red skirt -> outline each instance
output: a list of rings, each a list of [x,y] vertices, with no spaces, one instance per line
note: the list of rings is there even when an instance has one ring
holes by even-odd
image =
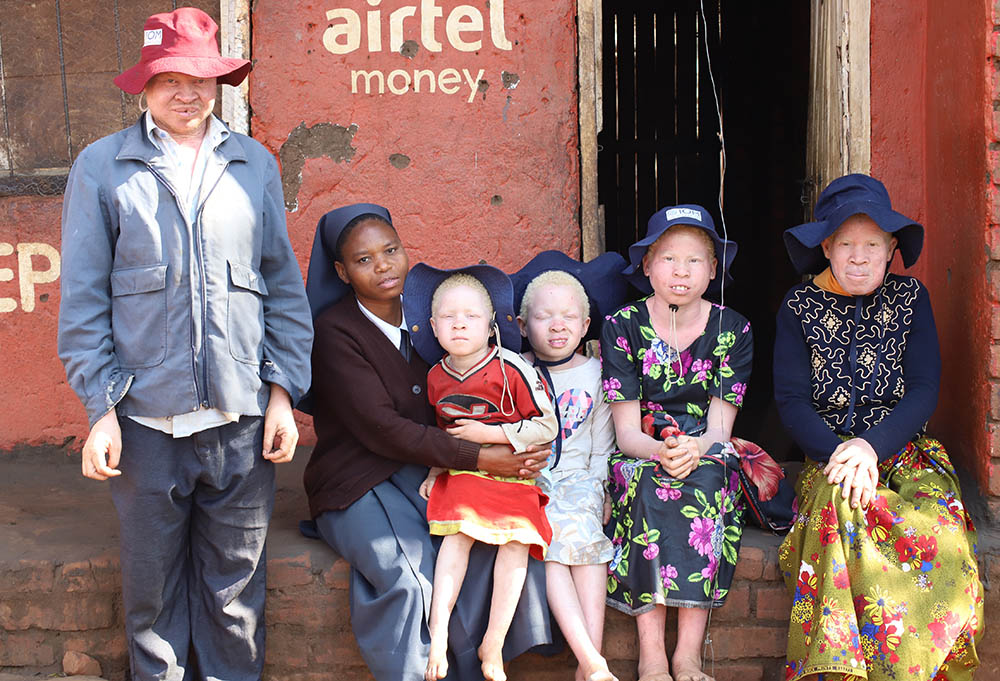
[[[530,556],[542,561],[552,537],[552,531],[544,511],[548,498],[534,483],[499,480],[481,473],[461,472],[444,472],[437,478],[431,492],[427,508],[427,515],[431,535],[447,535],[461,533],[481,542],[500,545],[515,541],[528,545]]]

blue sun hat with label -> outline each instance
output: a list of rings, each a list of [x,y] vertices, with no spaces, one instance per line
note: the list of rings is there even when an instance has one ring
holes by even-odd
[[[510,278],[502,271],[490,265],[481,264],[452,269],[439,269],[419,262],[410,271],[406,280],[403,295],[404,317],[409,325],[411,343],[418,353],[431,366],[442,359],[444,352],[433,333],[430,323],[432,298],[439,285],[454,274],[468,274],[481,282],[489,294],[494,310],[494,318],[498,329],[500,345],[515,352],[520,352],[521,338],[513,307],[513,289]]]
[[[821,272],[829,265],[822,249],[822,242],[829,237],[850,217],[860,214],[868,216],[884,231],[896,237],[904,267],[908,268],[916,262],[922,249],[924,230],[923,226],[893,209],[889,195],[885,187],[879,180],[863,174],[849,174],[832,181],[818,197],[814,211],[815,220],[787,229],[782,236],[792,264],[800,274],[815,274]]]
[[[647,294],[653,292],[648,278],[643,272],[642,261],[650,246],[667,231],[673,227],[683,225],[698,228],[706,232],[713,242],[717,264],[715,277],[710,282],[706,292],[715,293],[721,289],[724,277],[727,284],[732,282],[729,270],[737,252],[738,246],[734,241],[721,238],[716,231],[713,218],[704,207],[694,204],[684,204],[662,208],[655,213],[648,220],[646,237],[631,245],[628,250],[630,264],[622,271],[626,278],[635,288]]]

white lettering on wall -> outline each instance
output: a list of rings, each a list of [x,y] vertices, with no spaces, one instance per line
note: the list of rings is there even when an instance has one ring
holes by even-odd
[[[17,274],[19,286],[20,301],[7,297],[0,297],[0,313],[12,312],[17,309],[18,301],[25,312],[35,311],[36,297],[35,285],[46,284],[57,281],[61,270],[61,258],[57,249],[46,243],[25,242],[16,244],[17,258]],[[13,255],[15,248],[11,243],[0,242],[0,257]],[[14,270],[0,267],[0,282],[12,281],[14,277]],[[38,258],[47,259],[47,266],[35,269],[39,265]]]
[[[346,6],[327,10],[325,14],[329,25],[323,33],[322,40],[325,49],[335,55],[348,54],[361,48],[363,33],[366,37],[366,47],[369,52],[382,51],[383,18],[381,9],[368,9],[363,23],[359,12]],[[444,15],[444,9],[437,5],[437,0],[420,0],[419,4],[400,7],[389,14],[388,23],[390,51],[397,52],[407,38],[405,20],[418,14],[420,44],[429,52],[441,52],[444,48],[437,35],[438,22]],[[444,22],[446,39],[451,47],[461,52],[471,52],[483,48],[484,18],[481,10],[472,5],[462,4],[452,8]],[[489,4],[489,31],[491,41],[497,49],[509,51],[514,48],[505,31],[504,0],[492,0]],[[382,0],[365,0],[370,8],[378,8]]]

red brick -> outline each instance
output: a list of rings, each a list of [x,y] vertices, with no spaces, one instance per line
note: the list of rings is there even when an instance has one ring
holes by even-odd
[[[991,306],[991,333],[993,341],[1000,340],[1000,304],[992,303]]]
[[[366,667],[352,632],[348,629],[334,640],[323,639],[312,641],[310,660],[312,664],[327,666],[335,665],[339,668],[343,666],[355,666]]]
[[[98,591],[110,591],[117,592],[121,590],[121,577],[120,564],[117,555],[106,555],[90,559],[91,571],[95,579],[96,584]]]
[[[100,663],[91,656],[84,653],[73,651],[68,651],[63,655],[62,664],[62,669],[64,674],[68,676],[85,676],[100,677],[102,673],[102,669]]]
[[[750,616],[750,586],[748,582],[742,581],[734,581],[723,607],[714,611],[712,616],[713,620],[726,622],[739,621],[744,621]]]
[[[0,632],[0,667],[17,667],[46,666],[54,664],[56,660],[54,647],[44,632]]]
[[[992,378],[1000,378],[1000,344],[992,344],[990,348],[989,373]]]
[[[1000,496],[1000,458],[992,458],[990,464],[990,475],[988,489],[990,495],[995,496]],[[993,446],[1000,440],[1000,433],[995,434],[991,431],[991,436],[993,436]],[[994,450],[994,454],[1000,454],[1000,453]]]
[[[310,648],[308,632],[299,627],[271,626],[267,630],[266,652],[265,663],[270,665],[303,669],[309,667]]]
[[[755,592],[755,612],[757,620],[777,620],[787,623],[790,614],[792,599],[787,589],[783,586],[758,587]]]
[[[118,623],[114,626],[106,629],[92,630],[70,634],[64,634],[61,638],[63,651],[75,651],[85,653],[96,658],[106,666],[109,661],[115,664],[124,664],[127,660],[127,647],[123,623]]]
[[[47,599],[9,599],[0,603],[0,628],[8,630],[25,630],[31,628],[65,631],[76,631],[107,628],[116,623],[111,596],[105,595],[77,595],[70,597],[62,597]]]
[[[756,658],[781,657],[785,655],[787,644],[787,620],[785,622],[771,626],[756,625],[752,626],[712,626],[711,633],[716,660],[732,660],[744,658]]]
[[[707,661],[704,666],[704,670],[710,674],[714,674],[715,681],[763,681],[764,677],[764,673],[763,666],[759,663],[739,662],[741,663],[722,663],[715,665],[714,670]]]
[[[350,572],[350,566],[344,559],[338,559],[329,569],[323,572],[322,577],[323,583],[332,588],[346,590],[349,588]]]
[[[1000,420],[1000,382],[991,379],[989,384],[990,394],[990,417],[995,420]],[[990,441],[990,451],[993,452],[996,444],[995,440],[995,436],[991,430],[988,437]]]
[[[271,623],[299,625],[312,628],[335,629],[349,617],[349,602],[347,593],[342,591],[326,591],[319,593],[297,589],[269,591],[266,606],[266,621]]]
[[[779,566],[778,552],[777,547],[770,547],[765,553],[764,563],[762,567],[761,579],[768,581],[781,581],[781,576]]]
[[[90,561],[79,561],[81,562],[66,563],[57,572],[55,583],[55,588],[68,592],[81,592],[88,591],[92,592],[97,590],[97,583],[92,570]]]
[[[275,589],[310,584],[314,578],[312,572],[311,559],[308,553],[299,556],[270,560],[267,564],[267,585],[269,589]]]
[[[5,593],[19,593],[51,590],[54,582],[55,566],[52,561],[29,561],[23,560],[18,562],[17,567],[7,568],[0,568],[0,583],[3,587]]]
[[[735,571],[734,579],[756,580],[761,577],[763,570],[765,558],[765,553],[762,549],[757,547],[743,546],[740,551]]]

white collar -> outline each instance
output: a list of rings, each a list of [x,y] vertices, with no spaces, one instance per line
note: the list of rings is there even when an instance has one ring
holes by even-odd
[[[230,133],[226,127],[214,114],[210,114],[209,119],[209,126],[203,141],[203,147],[205,142],[209,142],[210,148],[214,148],[228,137]],[[177,142],[172,138],[168,132],[157,126],[152,117],[151,112],[147,109],[144,115],[147,134],[147,136],[155,146],[160,147],[165,141],[177,146]]]
[[[361,311],[389,340],[395,347],[399,348],[401,337],[401,330],[406,329],[406,322],[404,315],[400,326],[393,325],[383,320],[365,307],[360,301],[356,299],[358,306]]]

